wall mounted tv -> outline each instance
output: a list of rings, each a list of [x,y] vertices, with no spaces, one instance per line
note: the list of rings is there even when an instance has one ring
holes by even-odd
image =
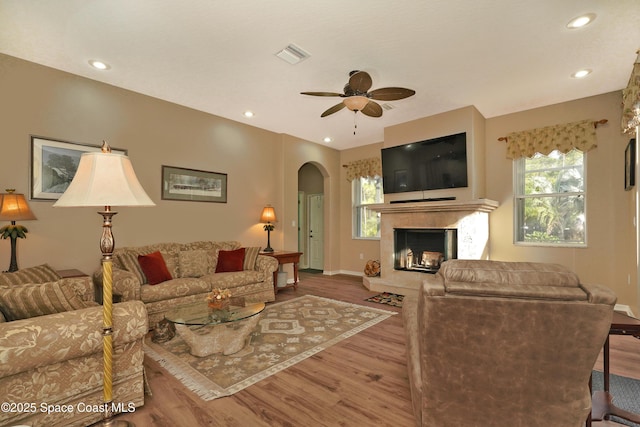
[[[383,149],[381,151],[381,155],[383,174],[383,189],[385,194],[466,187],[468,186],[467,173],[466,132],[456,134]]]

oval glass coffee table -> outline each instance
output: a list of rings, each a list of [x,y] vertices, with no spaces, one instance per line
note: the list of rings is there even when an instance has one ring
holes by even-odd
[[[215,309],[209,308],[206,301],[203,301],[177,307],[168,311],[165,315],[166,319],[175,324],[176,331],[189,346],[191,354],[198,357],[203,357],[218,353],[228,355],[236,353],[244,348],[248,337],[260,320],[261,314],[265,307],[265,303],[257,303],[244,306],[237,306],[231,305],[225,309]]]

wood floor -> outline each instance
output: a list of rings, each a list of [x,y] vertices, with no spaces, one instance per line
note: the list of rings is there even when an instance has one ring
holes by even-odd
[[[115,418],[134,422],[138,427],[151,426],[183,427],[204,426],[263,427],[272,426],[294,427],[305,426],[345,426],[408,427],[414,425],[406,367],[405,342],[400,309],[364,301],[367,297],[377,294],[364,288],[360,277],[342,275],[330,276],[302,273],[298,290],[288,289],[278,292],[277,301],[282,301],[306,294],[311,294],[399,312],[398,314],[347,339],[232,396],[205,402],[190,391],[149,357],[145,357],[146,372],[153,395],[145,397],[145,405],[134,412]],[[629,337],[616,336],[611,339],[611,372],[640,379],[640,340]],[[608,422],[593,424],[599,427],[618,425]],[[602,369],[600,360],[595,369]]]

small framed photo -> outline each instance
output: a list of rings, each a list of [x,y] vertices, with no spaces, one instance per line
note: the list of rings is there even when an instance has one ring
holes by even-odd
[[[162,186],[161,199],[166,200],[193,201],[227,203],[227,174],[222,173],[175,167],[162,165]]]
[[[633,137],[629,142],[625,151],[625,190],[630,190],[634,187],[635,183],[635,175],[636,141]]]
[[[31,135],[31,147],[30,200],[57,200],[67,188],[75,175],[82,153],[101,151],[101,145],[91,145],[51,139]],[[111,148],[111,152],[126,155],[126,150]]]

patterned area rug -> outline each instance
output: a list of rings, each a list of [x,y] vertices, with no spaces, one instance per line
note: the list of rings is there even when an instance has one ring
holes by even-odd
[[[640,414],[640,381],[631,378],[610,374],[610,392],[613,397],[613,403],[617,407],[633,413]],[[604,390],[603,373],[599,371],[593,371],[592,376],[592,391]],[[636,427],[640,425],[612,415],[611,420],[623,425],[632,426]]]
[[[379,294],[366,299],[364,301],[374,302],[378,303],[385,304],[397,307],[402,307],[402,304],[404,296],[402,295],[384,292],[384,293]]]
[[[213,355],[206,357],[197,357],[190,355],[188,346],[178,334],[171,340],[161,344],[152,342],[149,338],[145,339],[145,353],[157,361],[188,388],[205,400],[209,400],[231,395],[261,380],[301,361],[336,343],[380,322],[397,313],[315,296],[307,295],[283,302],[268,305],[255,331],[250,335],[248,345],[239,352],[229,356]]]

